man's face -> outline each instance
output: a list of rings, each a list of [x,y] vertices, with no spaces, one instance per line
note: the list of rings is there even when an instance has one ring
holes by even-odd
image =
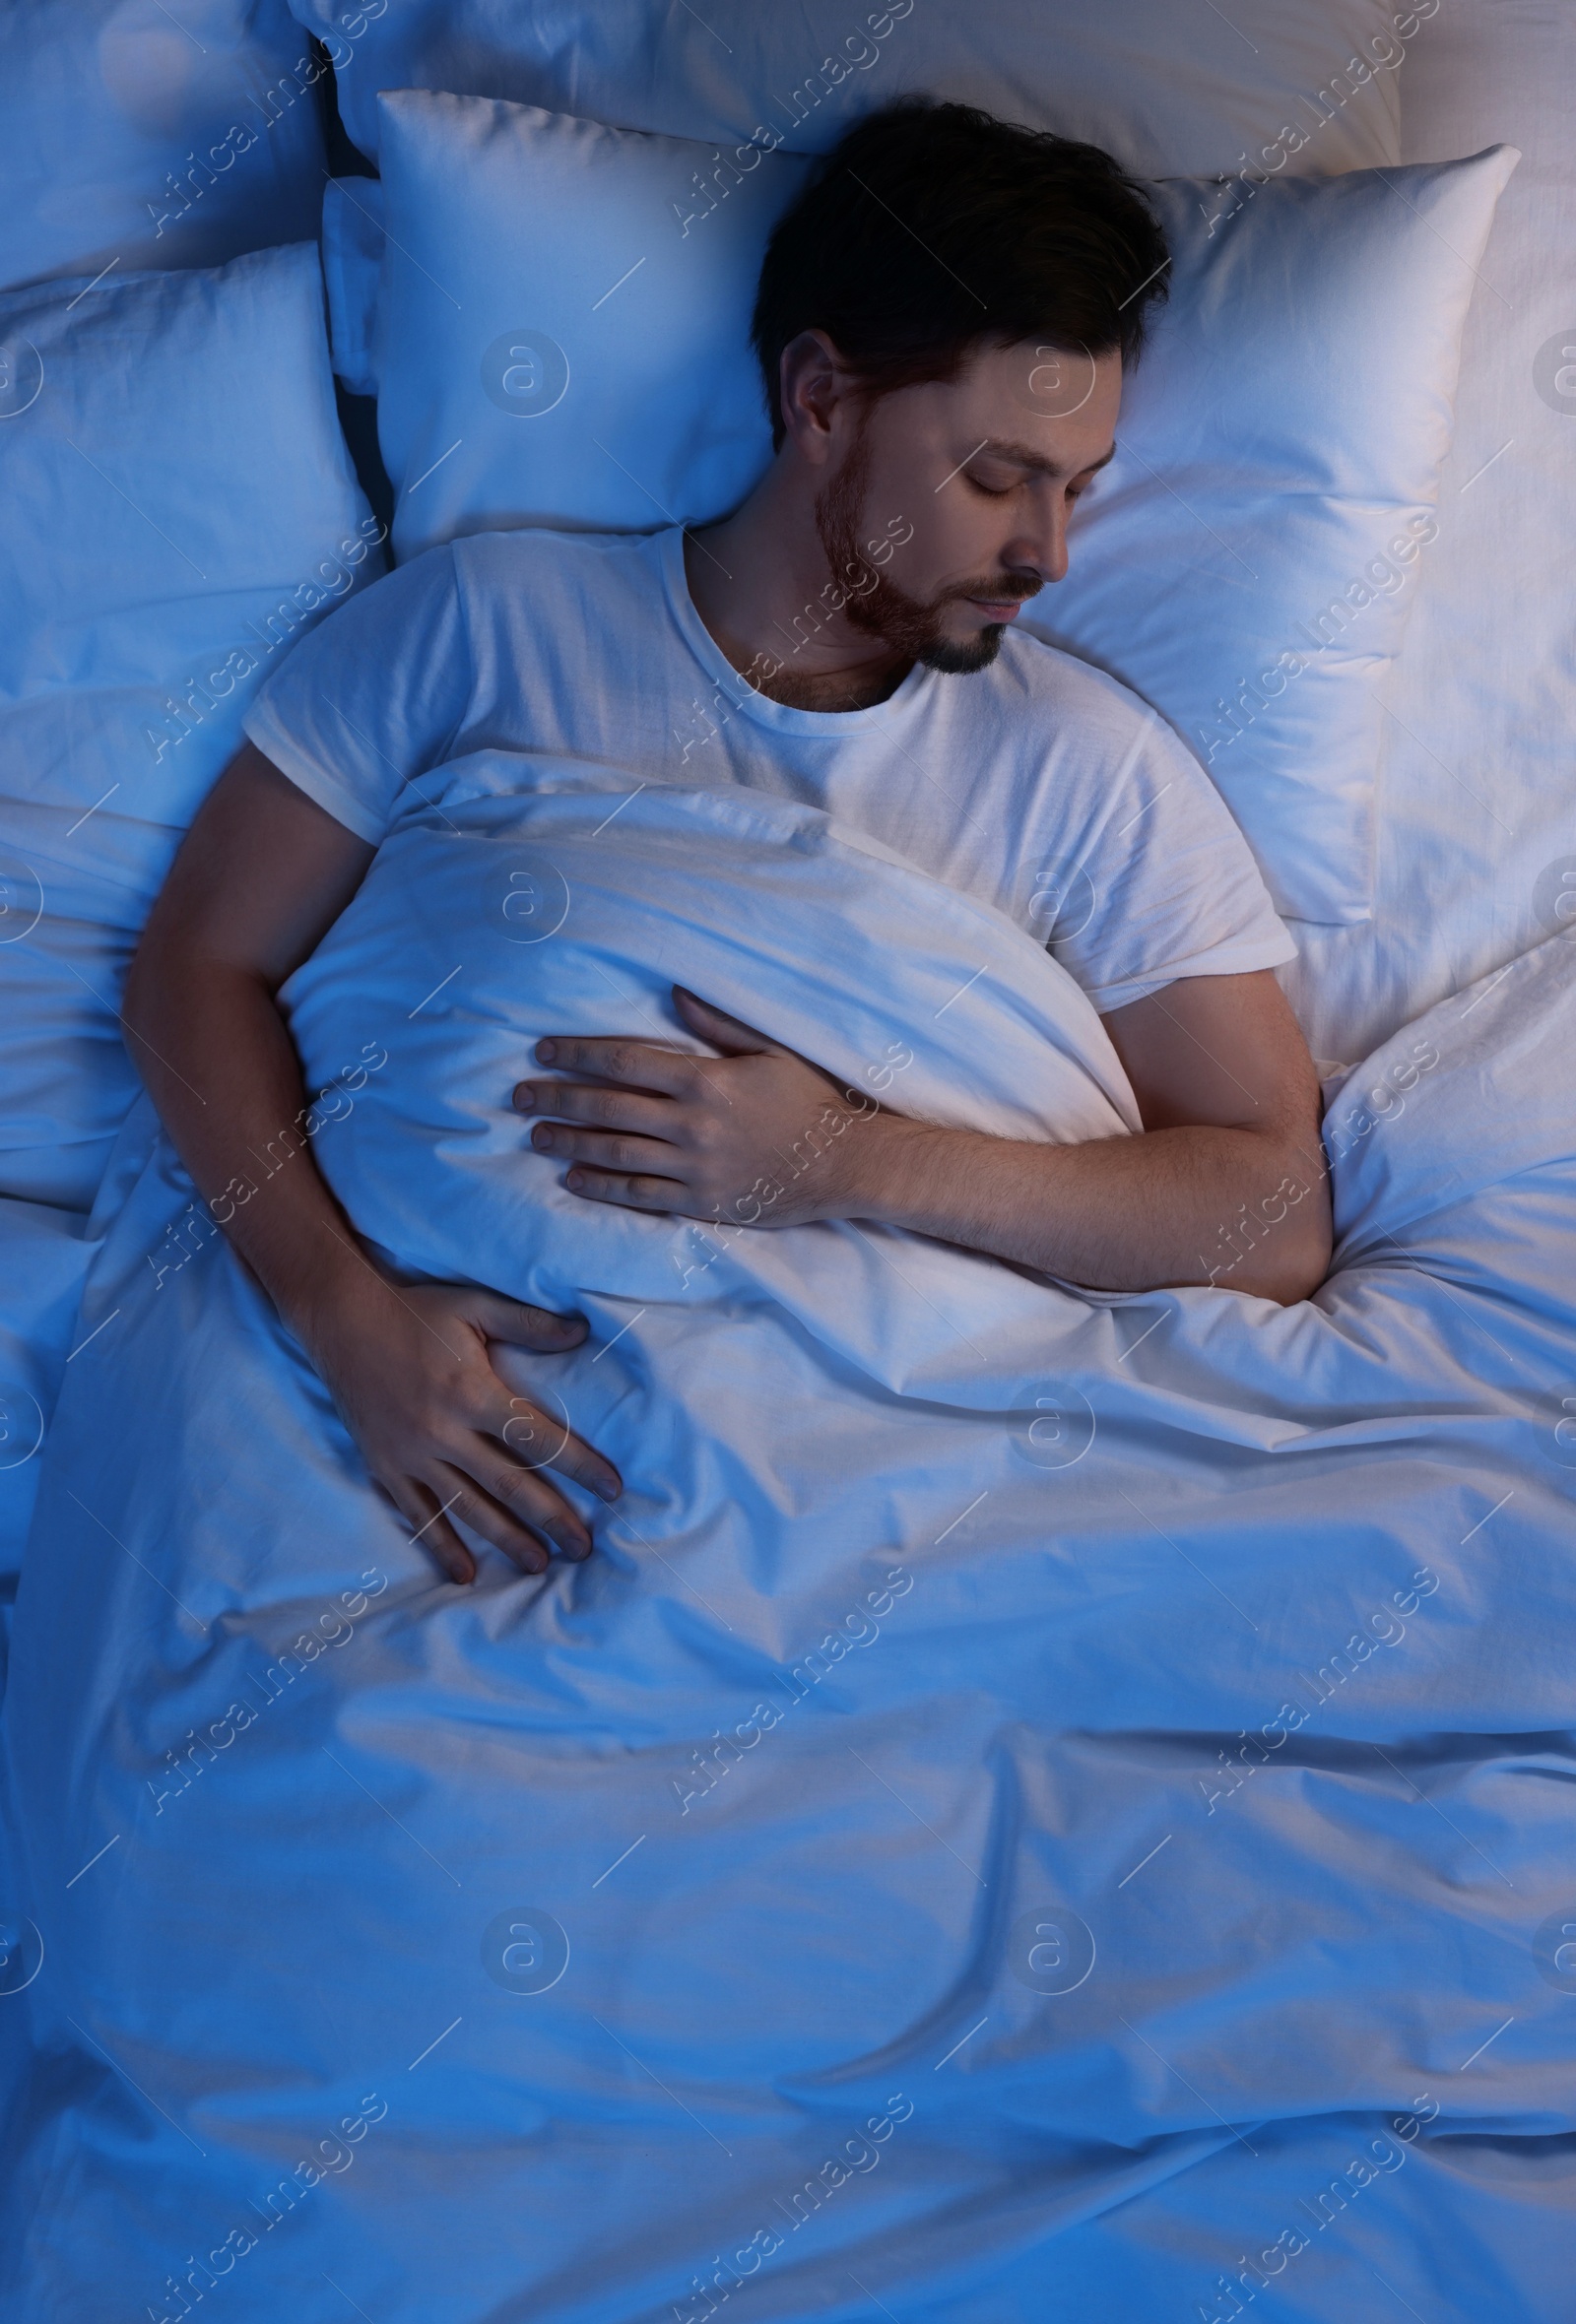
[[[816,502],[817,528],[834,578],[850,590],[845,618],[905,656],[946,672],[978,671],[995,659],[1006,626],[1021,604],[1067,572],[1066,526],[1073,503],[1111,453],[1121,389],[1121,357],[1017,345],[980,351],[954,380],[897,390],[867,407],[845,405],[846,449]]]

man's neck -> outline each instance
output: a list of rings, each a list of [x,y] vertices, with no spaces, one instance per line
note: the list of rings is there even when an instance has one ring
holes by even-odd
[[[691,603],[720,651],[758,692],[787,706],[826,712],[861,710],[889,698],[913,665],[882,640],[858,629],[841,610],[839,585],[830,574],[812,510],[778,462],[732,517],[685,535],[685,565]]]

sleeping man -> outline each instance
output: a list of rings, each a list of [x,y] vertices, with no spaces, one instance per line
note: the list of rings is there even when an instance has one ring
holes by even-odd
[[[476,1571],[455,1519],[532,1572],[592,1545],[577,1507],[504,1439],[519,1406],[491,1365],[490,1341],[552,1354],[579,1343],[586,1326],[467,1286],[394,1283],[363,1252],[304,1143],[260,1192],[255,1161],[301,1113],[302,1075],[275,996],[356,893],[386,829],[428,773],[488,748],[627,770],[631,787],[752,788],[814,806],[1047,941],[1099,1012],[1136,1096],[1143,1133],[1066,1144],[1021,1141],[878,1112],[754,1211],[761,1229],[813,1219],[881,1220],[1086,1286],[1118,1291],[1205,1283],[1289,1304],[1321,1282],[1331,1254],[1315,1068],[1272,970],[1294,955],[1243,841],[1203,770],[1147,708],[1106,677],[1011,628],[1019,606],[1065,577],[1071,507],[1112,455],[1123,374],[1165,281],[1165,247],[1140,195],[1105,155],[953,106],[909,102],[856,126],[773,234],[753,325],[777,452],[744,505],[714,525],[633,538],[507,531],[438,547],[348,603],[298,647],[247,713],[245,744],[201,810],[152,916],[126,991],[126,1035],[191,1177],[327,1383],[377,1482],[455,1581]],[[520,1131],[585,1201],[713,1219],[761,1183],[837,1090],[812,1064],[679,991],[676,1020],[708,1054],[562,1029],[520,1063]],[[572,1435],[556,1466],[610,1501],[621,1479]]]

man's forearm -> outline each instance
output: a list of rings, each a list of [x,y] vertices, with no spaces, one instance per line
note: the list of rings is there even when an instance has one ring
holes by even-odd
[[[1067,1146],[1012,1140],[882,1115],[850,1123],[828,1162],[839,1183],[836,1214],[872,1218],[991,1254],[1089,1287],[1116,1290],[1208,1283],[1284,1302],[1305,1298],[1327,1271],[1330,1248],[1329,1190],[1315,1130],[1305,1139],[1232,1128],[1189,1127]]]
[[[215,1217],[288,1322],[297,1328],[332,1287],[365,1273],[367,1263],[314,1162],[298,1062],[273,998],[260,978],[226,964],[166,964],[156,958],[140,960],[128,985],[123,1022],[128,1049],[192,1178]]]

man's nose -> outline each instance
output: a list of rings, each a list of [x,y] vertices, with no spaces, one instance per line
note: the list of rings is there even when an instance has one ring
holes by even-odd
[[[1044,519],[1007,546],[1003,561],[1007,568],[1031,572],[1046,585],[1061,582],[1068,570],[1065,510],[1058,505],[1047,512]]]

